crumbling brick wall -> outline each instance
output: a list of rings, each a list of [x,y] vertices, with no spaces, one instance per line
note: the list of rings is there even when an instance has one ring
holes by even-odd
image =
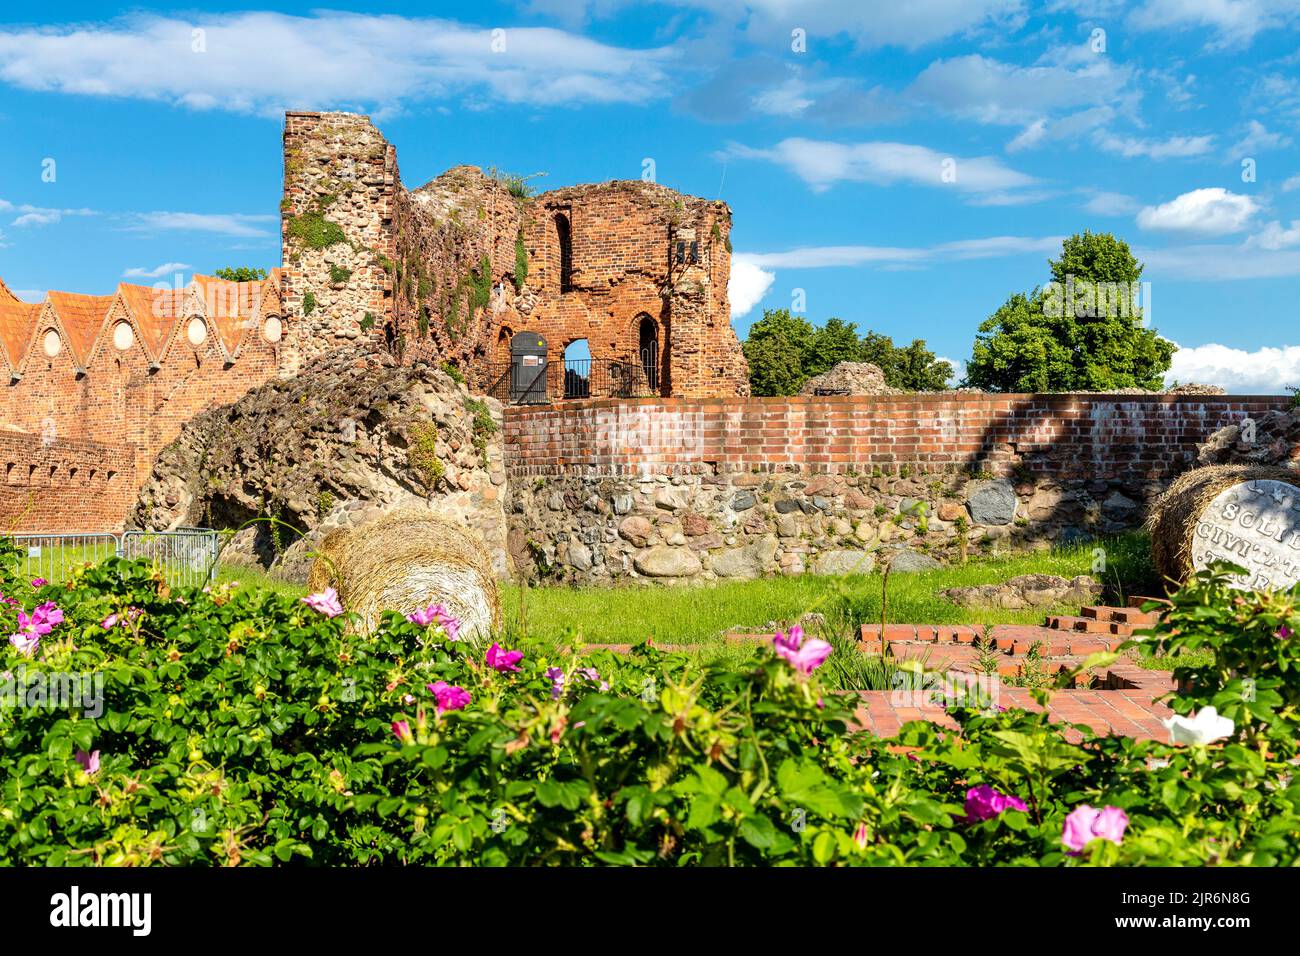
[[[290,368],[341,344],[371,337],[406,359],[455,364],[479,389],[489,389],[508,363],[510,336],[522,332],[538,333],[547,340],[550,364],[559,368],[567,345],[585,339],[595,362],[621,361],[637,367],[642,322],[651,323],[659,346],[655,392],[680,396],[747,395],[748,369],[729,318],[730,212],[725,203],[690,197],[652,183],[622,181],[565,188],[531,197],[467,165],[454,168],[411,192],[401,184],[395,151],[367,118],[347,113],[288,113],[285,131],[284,300],[294,317],[287,354]]]

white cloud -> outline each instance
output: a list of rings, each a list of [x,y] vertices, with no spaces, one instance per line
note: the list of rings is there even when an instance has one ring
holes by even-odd
[[[212,214],[168,211],[135,214],[127,228],[133,231],[179,231],[208,232],[231,236],[264,238],[273,235],[269,230],[258,225],[274,222],[279,217],[257,214]]]
[[[1027,126],[1008,143],[1007,151],[1012,153],[1045,145],[1050,142],[1064,142],[1068,144],[1073,140],[1081,141],[1091,131],[1112,121],[1117,113],[1111,106],[1095,106],[1058,118],[1037,120]]]
[[[1261,122],[1251,119],[1247,125],[1247,130],[1243,138],[1232,147],[1231,153],[1234,157],[1248,155],[1257,151],[1283,148],[1291,144],[1291,138],[1283,134],[1269,131]]]
[[[1146,266],[1144,278],[1176,278],[1188,281],[1228,281],[1300,277],[1300,250],[1269,250],[1244,244],[1197,244],[1156,249],[1133,249],[1134,253]]]
[[[1300,174],[1297,174],[1290,177],[1282,183],[1282,192],[1290,192],[1300,188]]]
[[[941,361],[948,362],[954,371],[945,383],[950,387],[957,387],[964,378],[966,374],[966,362],[959,359],[955,359],[944,356],[936,356],[936,361]]]
[[[843,246],[800,247],[782,252],[756,253],[738,253],[733,259],[733,270],[737,261],[768,269],[795,268],[855,267],[873,265],[923,264],[929,262],[980,259],[1059,251],[1063,237],[1034,237],[1000,236],[948,242],[926,247],[892,247],[853,245]]]
[[[1084,206],[1086,210],[1097,215],[1108,216],[1126,216],[1134,214],[1139,208],[1139,203],[1133,197],[1120,193],[1104,191],[1099,191],[1092,194]]]
[[[40,303],[44,301],[46,294],[45,290],[27,289],[13,289],[11,290],[21,301],[29,303]]]
[[[979,55],[970,55],[935,61],[922,71],[908,89],[910,95],[956,115],[986,123],[1019,125],[1033,122],[1056,110],[1103,105],[1115,99],[1129,80],[1129,70],[1115,66],[1110,58],[1090,53],[1077,69],[1069,68],[1070,51],[1063,51],[1056,61],[1027,67],[1003,62]]]
[[[1167,203],[1143,208],[1137,215],[1136,222],[1142,229],[1203,235],[1222,235],[1242,231],[1259,208],[1255,201],[1248,196],[1232,193],[1220,187],[1198,189],[1183,194]]]
[[[1128,23],[1137,29],[1166,32],[1172,28],[1208,28],[1215,32],[1215,38],[1209,45],[1213,48],[1239,47],[1249,44],[1257,34],[1266,29],[1286,26],[1294,22],[1300,14],[1300,6],[1293,0],[1148,0],[1129,14]]]
[[[1170,370],[1167,374],[1167,381],[1190,382],[1219,385],[1236,394],[1285,394],[1287,386],[1300,387],[1300,346],[1266,347],[1250,352],[1217,344],[1209,344],[1190,348],[1180,348],[1174,353]]]
[[[1174,136],[1164,140],[1152,140],[1118,135],[1108,132],[1099,132],[1095,138],[1096,145],[1103,150],[1128,158],[1142,157],[1157,160],[1171,158],[1182,158],[1203,155],[1213,148],[1214,137],[1210,135],[1192,136]]]
[[[775,281],[775,273],[764,269],[740,256],[735,256],[732,261],[732,265],[728,287],[728,296],[730,304],[730,314],[732,319],[741,317],[749,313],[762,299]]]
[[[952,36],[990,28],[1002,36],[1017,29],[1023,21],[1025,4],[1020,0],[910,0],[900,3],[847,2],[838,0],[666,0],[673,5],[711,11],[730,24],[741,25],[755,39],[781,37],[788,44],[791,29],[797,26],[806,29],[810,45],[836,34],[850,36],[862,47],[900,46],[911,49]],[[604,14],[617,7],[632,5],[634,0],[563,0],[565,9],[577,7]],[[531,0],[552,9],[561,5],[555,0]]]
[[[1278,250],[1300,245],[1300,220],[1292,220],[1289,228],[1284,227],[1279,221],[1271,221],[1264,226],[1260,232],[1250,237],[1247,245],[1269,250]]]
[[[41,226],[60,222],[64,216],[91,216],[97,214],[92,210],[84,208],[66,209],[40,207],[28,204],[15,204],[0,198],[0,212],[14,212],[19,213],[11,224],[15,226]]]
[[[167,262],[150,269],[139,267],[134,267],[126,269],[123,274],[124,278],[157,279],[163,276],[188,271],[193,267],[189,264],[174,262]]]
[[[286,108],[370,107],[393,111],[405,101],[441,99],[459,95],[535,105],[643,102],[668,95],[664,66],[676,55],[668,48],[642,50],[615,47],[554,28],[512,27],[495,38],[490,30],[441,19],[326,12],[300,17],[271,12],[203,14],[192,22],[143,13],[109,23],[45,29],[13,27],[0,30],[0,81],[21,89],[156,100],[200,110],[217,109],[273,115]],[[203,52],[193,49],[195,29],[203,30]]]
[[[1020,188],[1037,182],[1034,178],[1007,167],[994,157],[959,158],[944,154],[923,146],[889,142],[845,144],[794,137],[785,139],[767,150],[732,144],[724,153],[724,157],[766,160],[782,166],[797,175],[818,192],[841,182],[868,182],[879,185],[903,183],[953,188],[968,192],[988,192]]]

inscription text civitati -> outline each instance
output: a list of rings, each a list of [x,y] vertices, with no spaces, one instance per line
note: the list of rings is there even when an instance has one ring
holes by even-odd
[[[1283,481],[1262,479],[1243,482],[1223,490],[1203,512],[1194,531],[1192,553],[1193,566],[1199,571],[1216,561],[1226,561],[1246,569],[1246,574],[1233,576],[1232,585],[1245,589],[1266,589],[1289,588],[1300,581],[1300,488]]]

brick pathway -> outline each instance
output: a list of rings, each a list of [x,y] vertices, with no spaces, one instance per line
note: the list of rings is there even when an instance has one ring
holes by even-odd
[[[978,685],[980,696],[999,706],[1041,710],[1028,688],[1014,687],[981,672],[979,640],[992,641],[991,656],[1000,678],[1017,677],[1030,665],[1029,650],[1037,644],[1037,667],[1050,674],[1075,668],[1090,654],[1116,649],[1137,630],[1154,625],[1159,613],[1138,610],[1147,599],[1138,597],[1127,607],[1087,606],[1076,616],[1049,616],[1043,625],[886,625],[884,638],[895,658],[924,658],[928,670],[945,671],[956,685]],[[1141,739],[1168,740],[1168,731],[1161,722],[1173,712],[1154,700],[1175,688],[1169,672],[1146,670],[1123,658],[1095,675],[1090,686],[1055,691],[1047,709],[1053,718],[1063,722],[1083,724],[1102,734],[1114,733]],[[947,726],[955,726],[942,706],[940,691],[862,691],[857,716],[863,726],[882,736],[893,736],[909,720],[923,719]],[[861,637],[863,652],[881,653],[880,625],[863,625]],[[1070,729],[1066,738],[1077,742],[1081,733]]]

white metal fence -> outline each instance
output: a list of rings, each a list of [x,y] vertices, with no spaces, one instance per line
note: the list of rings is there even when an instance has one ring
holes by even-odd
[[[139,558],[154,562],[162,571],[172,587],[201,587],[208,582],[215,568],[219,549],[218,533],[214,530],[202,528],[183,528],[164,532],[127,531],[119,535],[108,533],[28,533],[12,535],[12,539],[24,556],[24,573],[33,578],[40,578],[56,583],[62,580],[75,568],[116,556],[132,559]]]

